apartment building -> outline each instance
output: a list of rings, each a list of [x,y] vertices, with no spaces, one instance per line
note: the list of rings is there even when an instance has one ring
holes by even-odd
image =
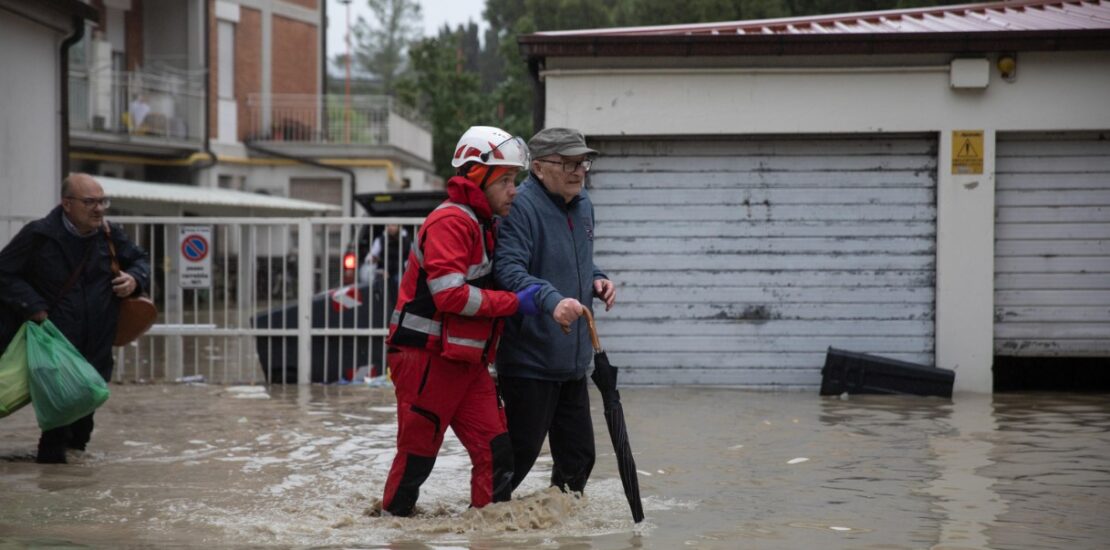
[[[433,187],[430,132],[420,118],[383,97],[325,95],[325,55],[326,3],[322,0],[92,0],[88,3],[99,11],[99,19],[88,22],[84,38],[71,48],[69,78],[70,169],[151,185],[131,185],[107,192],[126,201],[125,213],[172,215],[213,213],[202,201],[183,204],[178,194],[161,192],[160,183],[177,183],[328,204],[335,214],[361,215],[351,197],[356,193]],[[290,202],[284,212],[270,199],[251,213],[322,212]]]

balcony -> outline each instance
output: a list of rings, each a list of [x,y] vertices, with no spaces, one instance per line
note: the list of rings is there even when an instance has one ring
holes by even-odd
[[[246,125],[239,131],[245,141],[256,142],[293,151],[321,156],[353,156],[405,154],[426,163],[431,161],[431,132],[428,124],[415,113],[386,96],[359,95],[347,97],[332,95],[324,96],[312,94],[252,94],[248,96]]]
[[[71,71],[69,77],[69,119],[71,140],[76,146],[110,151],[149,153],[176,153],[199,150],[203,147],[205,92],[203,74],[167,70],[162,72],[120,71],[93,68],[89,70]]]

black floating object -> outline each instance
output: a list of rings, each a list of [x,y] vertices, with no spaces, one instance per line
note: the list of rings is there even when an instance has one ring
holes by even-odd
[[[822,373],[820,395],[861,394],[903,394],[929,396],[952,397],[955,371],[861,353],[842,350],[829,347]]]

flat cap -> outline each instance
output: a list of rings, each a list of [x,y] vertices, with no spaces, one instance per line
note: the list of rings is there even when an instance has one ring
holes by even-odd
[[[587,147],[583,134],[577,130],[569,128],[546,128],[534,135],[528,143],[532,158],[539,158],[555,154],[570,157],[584,155],[596,155],[598,151]]]

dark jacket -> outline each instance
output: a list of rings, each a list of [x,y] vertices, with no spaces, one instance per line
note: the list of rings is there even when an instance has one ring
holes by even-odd
[[[565,335],[551,316],[558,303],[565,298],[575,298],[592,310],[593,281],[608,278],[593,262],[594,213],[592,204],[585,189],[568,204],[561,196],[550,193],[531,173],[520,186],[508,216],[501,220],[494,262],[494,271],[498,284],[507,290],[518,291],[534,283],[542,284],[537,296],[545,313],[535,317],[513,316],[507,319],[497,359],[498,374],[554,381],[576,380],[585,376],[593,356],[588,328],[583,318],[571,324],[571,335]]]
[[[376,258],[376,265],[378,269],[385,269],[390,278],[396,278],[400,273],[404,264],[408,257],[411,250],[411,241],[407,234],[402,230],[395,236],[389,236],[383,229],[383,233],[377,236],[372,247],[376,246],[380,247],[380,254],[388,255],[388,258]]]
[[[112,291],[110,261],[106,238],[101,230],[88,237],[78,237],[68,232],[62,221],[63,212],[60,205],[44,218],[30,222],[0,251],[0,305],[7,320],[0,336],[0,347],[6,347],[18,326],[36,312],[46,310],[51,321],[100,373],[106,380],[110,378],[113,362],[111,350],[119,312],[119,300]],[[132,275],[138,284],[136,294],[149,288],[150,265],[147,253],[130,241],[122,227],[112,223],[112,235],[121,269]],[[87,252],[88,256],[80,275],[64,296],[58,296],[67,281],[80,264]]]

